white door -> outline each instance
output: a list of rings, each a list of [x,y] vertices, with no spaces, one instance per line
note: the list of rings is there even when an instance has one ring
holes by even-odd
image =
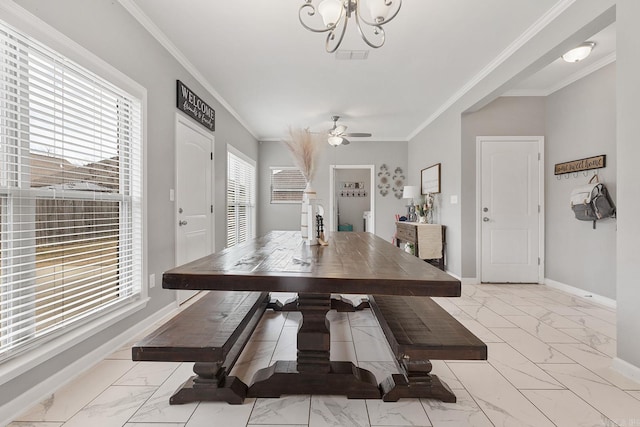
[[[196,124],[190,123],[188,118],[177,115],[176,124],[176,192],[175,198],[176,216],[176,265],[181,265],[207,255],[213,252],[213,217],[212,194],[213,158],[213,136],[204,129],[199,129]],[[197,293],[196,291],[178,291],[178,302],[182,303]]]
[[[541,248],[542,222],[541,181],[543,137],[478,137],[480,153],[480,199],[479,226],[481,230],[481,281],[495,283],[541,283],[542,279]]]

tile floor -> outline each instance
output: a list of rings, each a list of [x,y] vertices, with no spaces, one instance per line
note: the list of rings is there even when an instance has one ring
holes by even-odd
[[[459,402],[452,404],[431,400],[406,399],[393,404],[377,400],[350,400],[337,396],[296,395],[273,399],[249,399],[242,405],[228,405],[224,403],[196,403],[169,407],[168,398],[191,373],[191,364],[148,362],[131,362],[129,348],[120,349],[98,364],[91,374],[62,388],[9,425],[13,427],[97,427],[110,426],[119,427],[290,426],[452,426],[590,426],[621,427],[640,426],[640,385],[611,370],[609,366],[616,350],[615,311],[542,285],[464,285],[462,298],[435,298],[441,305],[488,344],[489,361],[434,361],[434,372],[447,382],[457,395]],[[332,359],[349,360],[373,372],[379,380],[397,369],[377,322],[369,310],[355,313],[331,313]],[[274,359],[295,359],[295,336],[299,313],[267,313],[231,373],[248,382],[255,371],[270,364]]]

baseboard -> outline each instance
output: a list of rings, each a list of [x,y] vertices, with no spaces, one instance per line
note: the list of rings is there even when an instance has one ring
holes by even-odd
[[[481,283],[477,277],[466,277],[461,279],[462,285],[477,285]]]
[[[21,395],[15,398],[0,408],[0,426],[15,419],[52,394],[61,387],[71,382],[131,340],[142,331],[178,309],[175,302],[166,306],[141,322],[135,325],[64,368]]]
[[[617,357],[612,360],[611,368],[636,382],[640,383],[640,368],[625,361]]]
[[[553,279],[544,278],[544,284],[552,288],[560,290],[583,298],[588,301],[592,302],[611,308],[616,308],[617,304],[615,300],[610,298],[599,295],[585,290],[552,280]]]

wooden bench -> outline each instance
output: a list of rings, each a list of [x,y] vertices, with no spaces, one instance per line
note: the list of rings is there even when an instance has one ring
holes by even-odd
[[[445,402],[456,402],[456,397],[446,384],[435,375],[431,374],[432,365],[429,359],[444,360],[487,360],[487,346],[445,310],[429,297],[397,296],[375,295],[370,297],[369,303],[381,326],[395,356],[404,374],[393,374],[380,384],[384,401],[396,401],[402,397],[436,398]]]
[[[196,362],[193,369],[196,375],[187,380],[174,394],[170,399],[170,404],[180,404],[195,401],[225,401],[232,404],[242,404],[247,393],[247,386],[239,378],[228,375],[261,318],[270,299],[267,292],[209,291],[206,295],[182,311],[155,331],[133,346],[132,359],[136,361]]]

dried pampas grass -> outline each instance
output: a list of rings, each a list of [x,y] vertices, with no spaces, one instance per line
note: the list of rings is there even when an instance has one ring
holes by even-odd
[[[316,159],[321,143],[317,135],[312,134],[308,128],[304,129],[299,129],[289,128],[290,138],[282,140],[290,151],[297,167],[298,167],[308,183],[312,181],[315,173],[315,167]]]

